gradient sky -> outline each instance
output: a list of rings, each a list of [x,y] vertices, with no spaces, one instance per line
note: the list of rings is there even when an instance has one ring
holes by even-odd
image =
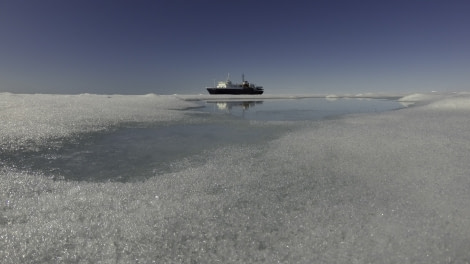
[[[74,94],[81,93],[116,94],[193,94],[206,93],[204,87],[225,79],[230,72],[232,81],[241,81],[241,74],[245,73],[246,79],[264,87],[267,93],[341,93],[388,92],[470,91],[470,1],[440,0],[373,1],[329,0],[308,1],[182,0],[125,1],[121,0],[0,0],[0,92]]]

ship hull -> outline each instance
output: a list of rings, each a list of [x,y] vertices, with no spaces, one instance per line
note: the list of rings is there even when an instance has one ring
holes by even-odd
[[[221,88],[207,88],[207,90],[209,93],[210,94],[221,94],[240,95],[248,95],[259,94],[263,94],[264,91],[262,90],[250,89],[241,89]]]

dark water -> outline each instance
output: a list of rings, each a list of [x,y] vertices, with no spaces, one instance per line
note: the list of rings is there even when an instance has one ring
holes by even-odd
[[[203,111],[218,113],[228,113],[234,116],[240,117],[251,120],[268,121],[288,121],[315,120],[334,117],[348,114],[361,113],[380,112],[403,108],[402,104],[392,100],[366,99],[341,99],[329,100],[322,98],[307,98],[305,99],[278,99],[251,101],[237,101],[233,100],[223,101],[207,101]]]
[[[191,124],[181,122],[171,125],[139,125],[139,127],[128,127],[102,133],[97,133],[65,143],[59,148],[41,147],[36,151],[29,151],[0,154],[1,162],[23,169],[45,172],[66,180],[91,181],[119,181],[123,182],[144,180],[149,177],[178,170],[174,163],[186,159],[190,164],[203,163],[208,152],[222,146],[253,144],[261,145],[292,128],[292,124],[252,124],[249,120],[268,121],[284,121],[317,120],[327,118],[332,118],[346,114],[385,111],[401,108],[397,102],[382,100],[344,100],[330,101],[323,99],[301,99],[296,100],[232,101],[218,102],[208,101],[198,111],[211,113],[207,116],[195,118]]]

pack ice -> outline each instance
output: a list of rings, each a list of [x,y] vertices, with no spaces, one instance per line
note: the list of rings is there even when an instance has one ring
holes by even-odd
[[[178,170],[137,182],[94,182],[58,180],[52,173],[23,170],[0,160],[0,258],[3,263],[470,263],[470,257],[470,123],[470,93],[431,93],[409,95],[399,99],[409,108],[381,113],[351,115],[335,119],[296,123],[255,124],[283,128],[281,135],[261,145],[223,145],[196,164],[188,158],[174,163]],[[1,157],[27,149],[59,147],[61,140],[85,133],[108,130],[129,123],[162,123],[211,122],[210,118],[193,120],[189,117],[190,109],[197,106],[197,96],[184,98],[173,95],[29,95],[2,93],[0,97],[0,115]]]

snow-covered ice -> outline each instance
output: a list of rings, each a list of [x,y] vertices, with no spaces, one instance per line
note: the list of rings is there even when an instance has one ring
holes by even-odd
[[[268,124],[255,123],[246,125],[271,126],[282,130],[279,136],[262,144],[227,145],[205,155],[203,162],[192,162],[191,157],[173,163],[180,169],[138,182],[96,182],[55,180],[53,173],[23,170],[0,161],[0,258],[3,263],[470,263],[470,135],[470,93],[429,93],[403,96],[399,101],[412,106],[401,110],[378,113],[351,115],[336,119]],[[73,138],[80,134],[107,130],[131,123],[177,124],[209,120],[188,115],[202,96],[154,95],[136,96],[104,95],[27,95],[3,93],[0,97],[0,148],[3,153],[52,146],[59,148],[61,140]]]
[[[194,106],[194,104],[189,102],[180,100],[172,96],[160,96],[152,94],[139,96],[107,95],[92,95],[88,94],[74,95],[49,95],[41,94],[31,95],[3,93],[0,97],[0,134],[2,138],[1,149],[23,147],[29,143],[40,143],[41,141],[67,137],[77,133],[99,131],[128,122],[174,121],[184,116],[176,110]]]

